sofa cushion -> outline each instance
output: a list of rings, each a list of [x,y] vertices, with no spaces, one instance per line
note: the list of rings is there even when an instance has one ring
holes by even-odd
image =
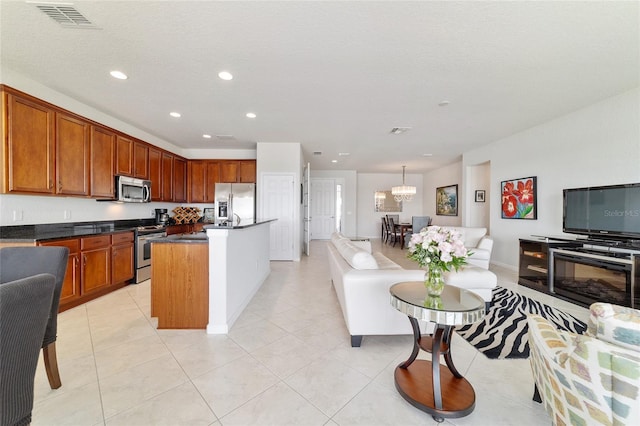
[[[367,251],[352,244],[350,240],[345,238],[341,239],[336,238],[335,242],[332,238],[332,242],[344,260],[350,264],[352,268],[361,270],[366,269],[378,269],[378,263],[371,253],[367,252]]]
[[[379,269],[384,270],[390,270],[397,269],[395,270],[403,269],[401,266],[392,261],[381,253],[375,252],[372,254],[376,261]]]
[[[460,233],[461,237],[464,242],[464,246],[469,249],[477,246],[480,241],[487,233],[487,229],[483,227],[457,227],[447,227],[455,230]]]

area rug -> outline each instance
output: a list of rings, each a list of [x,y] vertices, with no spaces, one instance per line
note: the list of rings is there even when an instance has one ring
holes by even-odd
[[[507,289],[498,286],[493,291],[493,303],[486,316],[478,322],[456,329],[459,335],[490,359],[521,358],[528,358],[529,355],[527,313],[538,314],[553,323],[559,329],[583,335],[586,329],[586,324],[573,316]]]

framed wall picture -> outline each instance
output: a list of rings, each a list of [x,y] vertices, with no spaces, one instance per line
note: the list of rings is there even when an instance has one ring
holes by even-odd
[[[505,219],[522,219],[537,220],[537,191],[536,176],[509,180],[501,182],[501,197],[502,201],[501,212],[501,217]]]
[[[436,188],[436,215],[457,216],[458,214],[458,184],[442,187]]]
[[[475,202],[485,202],[485,190],[476,190],[475,193]]]
[[[203,222],[207,222],[207,223],[211,222],[215,222],[215,209],[213,208],[205,208],[204,211],[203,218]]]

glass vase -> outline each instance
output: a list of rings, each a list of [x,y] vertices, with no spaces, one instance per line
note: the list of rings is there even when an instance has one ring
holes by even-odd
[[[444,278],[443,269],[434,265],[430,265],[425,273],[424,285],[427,291],[428,296],[440,296],[444,288]]]

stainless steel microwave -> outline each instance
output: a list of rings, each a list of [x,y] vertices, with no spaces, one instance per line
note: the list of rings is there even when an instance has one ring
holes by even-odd
[[[116,176],[116,201],[125,202],[132,202],[143,203],[151,201],[151,181],[128,177],[126,176]]]

